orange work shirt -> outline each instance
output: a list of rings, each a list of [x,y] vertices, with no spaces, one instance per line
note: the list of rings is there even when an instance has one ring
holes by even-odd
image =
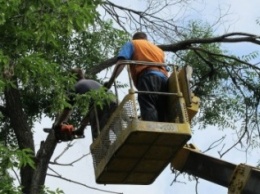
[[[160,63],[164,63],[164,52],[158,47],[152,43],[147,40],[142,39],[138,39],[136,40],[132,40],[132,42],[134,49],[133,54],[131,60],[141,61],[156,62]],[[156,70],[161,72],[167,76],[168,76],[165,66],[140,65],[131,65],[130,68],[131,76],[136,87],[137,83],[137,80],[141,73],[145,70]]]

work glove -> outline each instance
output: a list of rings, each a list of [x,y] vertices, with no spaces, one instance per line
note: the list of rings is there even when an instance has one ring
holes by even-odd
[[[59,125],[53,125],[53,128],[55,132],[55,136],[58,141],[59,142],[66,141],[70,141],[74,139],[73,137],[73,133],[74,129],[73,125],[65,124],[67,123],[63,123]]]
[[[104,82],[103,86],[108,89],[112,86],[109,87],[109,82],[107,81],[108,82]]]

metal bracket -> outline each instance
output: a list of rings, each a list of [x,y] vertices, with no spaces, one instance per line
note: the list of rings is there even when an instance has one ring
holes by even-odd
[[[249,166],[244,164],[239,164],[236,168],[234,172],[228,188],[228,194],[242,194],[243,189],[245,186],[250,175],[251,169],[253,169]]]

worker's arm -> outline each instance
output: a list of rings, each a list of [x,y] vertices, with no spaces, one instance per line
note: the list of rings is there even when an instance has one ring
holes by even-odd
[[[119,75],[121,73],[125,66],[125,64],[119,64],[124,60],[118,60],[111,76],[110,80],[104,84],[105,87],[109,89],[112,85],[114,81]]]
[[[56,128],[54,127],[59,127],[63,122],[67,122],[72,112],[72,109],[66,108],[62,111],[63,112],[59,114],[58,117],[55,122],[53,127]]]
[[[121,64],[123,60],[131,60],[131,58],[134,52],[134,47],[132,42],[130,41],[126,43],[125,43],[120,50],[118,56],[117,55],[118,60],[114,69],[111,77],[109,81],[104,84],[105,87],[109,89],[112,85],[114,81],[122,71],[124,69],[125,65],[126,64]]]

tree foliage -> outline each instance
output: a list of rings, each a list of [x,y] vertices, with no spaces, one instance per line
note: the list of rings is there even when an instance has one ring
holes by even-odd
[[[20,169],[25,166],[28,165],[33,168],[35,168],[35,164],[32,158],[32,152],[29,148],[21,150],[17,149],[13,149],[9,147],[4,146],[1,142],[0,144],[0,156],[1,154],[0,163],[1,168],[0,173],[0,193],[5,193],[16,194],[21,193],[21,187],[17,187],[13,184],[14,178],[10,175],[11,171],[15,172],[15,169]]]
[[[197,121],[202,128],[205,128],[209,126],[218,126],[218,128],[223,129],[229,128],[239,130],[239,136],[246,141],[250,140],[256,143],[259,139],[259,130],[254,129],[258,129],[258,112],[259,96],[258,92],[259,80],[259,67],[256,65],[252,65],[249,63],[258,57],[258,53],[256,52],[250,53],[242,57],[237,57],[222,49],[220,43],[214,43],[210,44],[193,44],[189,50],[182,51],[180,55],[179,53],[180,63],[190,64],[194,69],[194,83],[193,88],[196,95],[200,96],[202,104],[201,105],[200,114]],[[191,32],[190,36],[186,35],[187,39],[207,39],[214,36],[214,35],[209,26],[204,26],[197,22],[192,22],[189,28]],[[238,122],[244,123],[241,125],[237,125]],[[248,147],[252,146],[249,142]]]
[[[7,145],[17,142],[17,146],[21,149],[31,149],[37,162],[35,170],[29,165],[22,166],[21,171],[21,183],[24,193],[39,193],[39,190],[45,179],[48,162],[55,148],[55,139],[51,138],[52,142],[46,142],[41,145],[51,147],[45,159],[41,149],[36,155],[35,151],[33,137],[33,123],[41,118],[43,114],[52,117],[66,105],[66,88],[70,88],[74,80],[69,77],[66,72],[71,68],[78,66],[86,69],[87,74],[95,78],[95,76],[92,72],[95,68],[95,64],[99,63],[112,53],[111,48],[112,42],[121,42],[117,40],[123,37],[123,33],[119,30],[113,29],[110,22],[103,21],[99,19],[99,15],[96,9],[100,2],[98,1],[61,1],[57,0],[43,1],[23,1],[11,0],[7,2],[1,0],[0,39],[0,67],[2,72],[0,76],[1,105],[1,112],[3,116],[1,118],[1,133],[6,134],[5,139]],[[13,130],[16,139],[10,138]]]
[[[259,65],[250,63],[258,57],[258,52],[246,54],[242,57],[231,54],[220,46],[224,43],[234,43],[245,42],[260,45],[259,37],[253,34],[237,32],[221,35],[215,35],[210,25],[197,21],[179,22],[180,17],[163,17],[163,12],[173,6],[179,6],[188,5],[189,0],[172,1],[148,1],[147,7],[142,11],[135,10],[115,4],[109,1],[89,0],[25,0],[10,0],[6,1],[0,0],[0,96],[1,100],[0,109],[0,140],[5,143],[0,147],[1,177],[8,189],[14,193],[20,191],[13,188],[13,180],[4,167],[11,169],[10,165],[20,168],[20,183],[22,192],[27,194],[48,191],[47,187],[43,188],[50,159],[56,147],[56,141],[53,133],[49,134],[45,141],[41,142],[40,150],[35,150],[35,143],[33,137],[34,122],[41,119],[43,115],[54,118],[56,113],[67,106],[67,89],[71,88],[75,80],[67,75],[68,70],[73,67],[80,67],[84,69],[88,78],[98,79],[97,74],[115,63],[117,50],[129,37],[131,33],[137,30],[142,30],[148,33],[165,52],[173,53],[175,62],[180,66],[188,64],[194,68],[194,92],[202,99],[202,106],[197,122],[204,128],[210,125],[217,125],[223,129],[227,127],[236,129],[239,133],[238,142],[242,140],[250,140],[249,146],[258,146],[260,131],[258,123],[260,94],[259,87]],[[15,152],[16,159],[8,158],[11,149],[20,150]],[[242,124],[238,131],[236,124],[239,120]],[[105,14],[109,15],[110,20],[102,18]],[[104,96],[101,91],[99,102]],[[91,96],[85,96],[84,103]],[[73,117],[76,122],[77,117]]]

